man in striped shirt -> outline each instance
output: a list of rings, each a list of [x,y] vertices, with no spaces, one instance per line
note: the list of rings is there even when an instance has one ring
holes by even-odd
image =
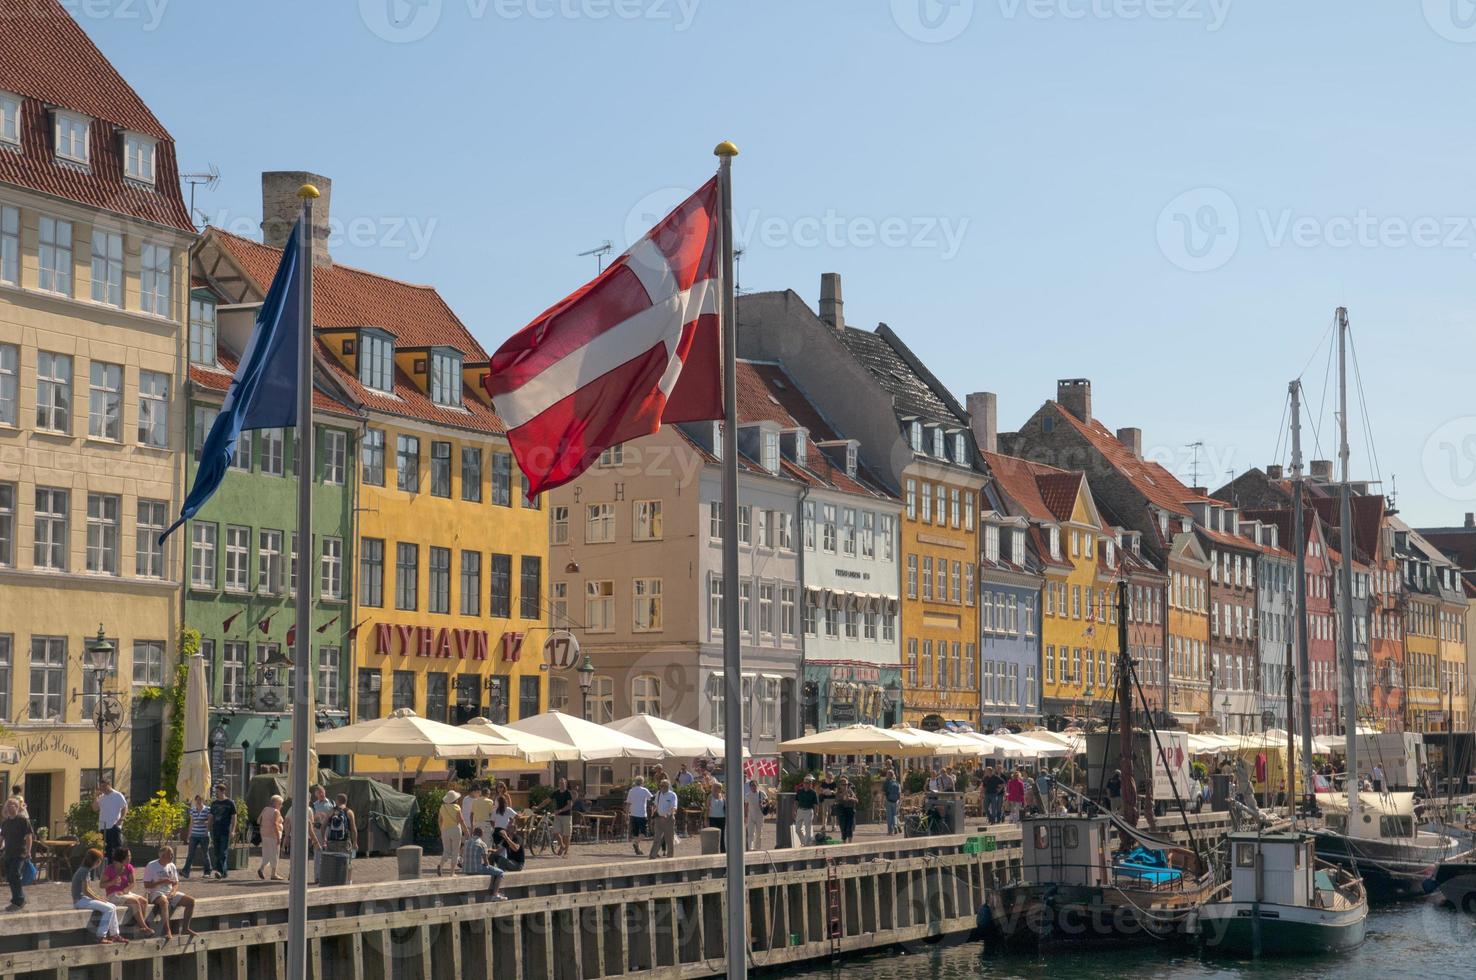
[[[194,860],[198,851],[206,878],[212,877],[209,830],[211,812],[201,795],[195,794],[188,811],[189,830],[187,858],[180,877],[189,879]]]

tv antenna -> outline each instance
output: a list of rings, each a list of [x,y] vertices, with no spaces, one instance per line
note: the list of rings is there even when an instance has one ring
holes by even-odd
[[[741,262],[745,252],[745,248],[739,247],[734,250],[734,291],[736,295],[742,292],[741,285]]]
[[[606,240],[597,247],[577,254],[581,257],[595,256],[597,260],[597,274],[603,273],[603,259],[613,251],[613,245],[610,240]]]
[[[189,210],[192,222],[196,220],[195,197],[195,191],[198,186],[203,186],[207,189],[213,189],[220,180],[220,173],[216,165],[210,163],[206,172],[181,174],[179,178],[190,186],[190,193]],[[202,229],[208,222],[202,220],[199,223]]]
[[[1204,447],[1204,443],[1201,439],[1187,445],[1185,448],[1190,448],[1193,452],[1191,475],[1191,486],[1198,486],[1198,476],[1199,454],[1200,450]]]

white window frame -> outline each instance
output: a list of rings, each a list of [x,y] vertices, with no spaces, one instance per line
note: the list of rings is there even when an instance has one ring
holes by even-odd
[[[253,531],[249,526],[227,525],[226,530],[224,553],[225,557],[223,587],[226,592],[244,593],[250,591],[250,558],[252,547]]]
[[[153,448],[164,449],[169,448],[169,375],[159,372],[140,370],[139,375],[138,398],[137,435],[139,444]]]
[[[0,282],[14,286],[19,286],[20,267],[19,258],[20,254],[19,209],[9,206],[0,206]]]
[[[636,674],[631,680],[630,698],[632,715],[646,714],[658,717],[663,717],[662,692],[661,678],[654,674]]]
[[[586,521],[585,544],[612,543],[615,539],[615,509],[613,503],[586,504]]]
[[[323,429],[323,480],[324,484],[340,486],[344,485],[346,478],[347,433],[341,430],[331,429]]]
[[[21,145],[20,127],[21,111],[21,100],[19,96],[9,92],[0,92],[0,143],[17,147]]]
[[[117,495],[89,493],[87,497],[86,552],[85,568],[89,573],[115,576],[119,574],[121,543],[121,498]]]
[[[567,545],[569,541],[569,506],[552,506],[550,510],[550,545]]]
[[[286,476],[285,447],[285,436],[283,428],[265,428],[258,431],[259,449],[258,453],[259,463],[259,471],[263,474],[278,476]]]
[[[614,581],[589,579],[585,584],[585,633],[609,633],[615,631],[614,604]]]
[[[394,385],[394,343],[392,338],[382,332],[366,330],[359,333],[358,380],[367,388],[383,393],[392,393]]]
[[[320,596],[324,599],[337,601],[344,599],[343,570],[343,542],[341,538],[324,536],[321,543]]]
[[[124,370],[122,365],[95,360],[89,363],[88,439],[116,442],[121,442],[123,406],[123,384]]]
[[[217,305],[213,297],[201,295],[192,295],[190,300],[189,323],[190,362],[207,366],[218,365],[217,336],[218,338]]]
[[[638,541],[660,541],[663,536],[662,500],[637,500],[632,503],[632,539]]]
[[[121,309],[124,304],[123,294],[124,274],[124,240],[122,234],[94,226],[91,237],[91,298],[95,302]]]
[[[217,546],[217,525],[211,522],[194,521],[191,525],[191,587],[195,589],[216,590],[217,574],[216,550]]]
[[[633,578],[632,583],[632,632],[661,632],[664,628],[664,621],[662,599],[662,578]]]
[[[146,242],[142,244],[140,260],[140,308],[143,313],[173,320],[174,250],[165,245]]]
[[[73,291],[73,227],[72,222],[42,214],[38,224],[38,267],[37,290],[70,297]]]
[[[124,167],[124,177],[153,187],[156,180],[156,159],[157,141],[144,135],[126,130],[123,135]]]
[[[53,111],[53,148],[56,159],[80,165],[85,167],[90,166],[90,117],[79,113],[58,109]]]
[[[429,369],[430,374],[428,388],[432,402],[445,406],[459,406],[461,402],[462,374],[462,355],[453,349],[438,348],[431,351]]]
[[[162,579],[165,573],[164,548],[158,539],[168,523],[168,502],[140,498],[137,503],[135,562],[135,575],[144,578]],[[0,563],[4,558],[3,549],[0,549]]]

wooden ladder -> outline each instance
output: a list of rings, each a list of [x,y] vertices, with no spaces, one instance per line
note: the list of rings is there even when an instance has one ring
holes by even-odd
[[[839,955],[841,942],[844,932],[841,905],[841,882],[834,859],[826,857],[826,884],[828,908],[828,930],[832,955]]]

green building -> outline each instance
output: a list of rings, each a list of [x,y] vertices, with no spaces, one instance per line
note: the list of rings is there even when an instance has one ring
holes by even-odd
[[[295,429],[243,432],[232,466],[216,494],[184,529],[189,558],[182,619],[201,634],[201,651],[209,668],[211,751],[213,769],[241,795],[246,779],[264,765],[281,762],[281,742],[290,736],[292,669],[277,661],[292,657],[295,594],[300,582],[296,528]],[[316,439],[312,539],[305,551],[310,558],[305,586],[313,590],[314,605],[310,624],[319,728],[347,722],[346,684],[352,675],[352,569],[360,423],[357,414],[321,375],[314,392]],[[197,277],[191,299],[187,431],[190,447],[185,484],[192,487],[201,447],[220,408],[253,323],[260,301],[224,305],[207,283]]]

